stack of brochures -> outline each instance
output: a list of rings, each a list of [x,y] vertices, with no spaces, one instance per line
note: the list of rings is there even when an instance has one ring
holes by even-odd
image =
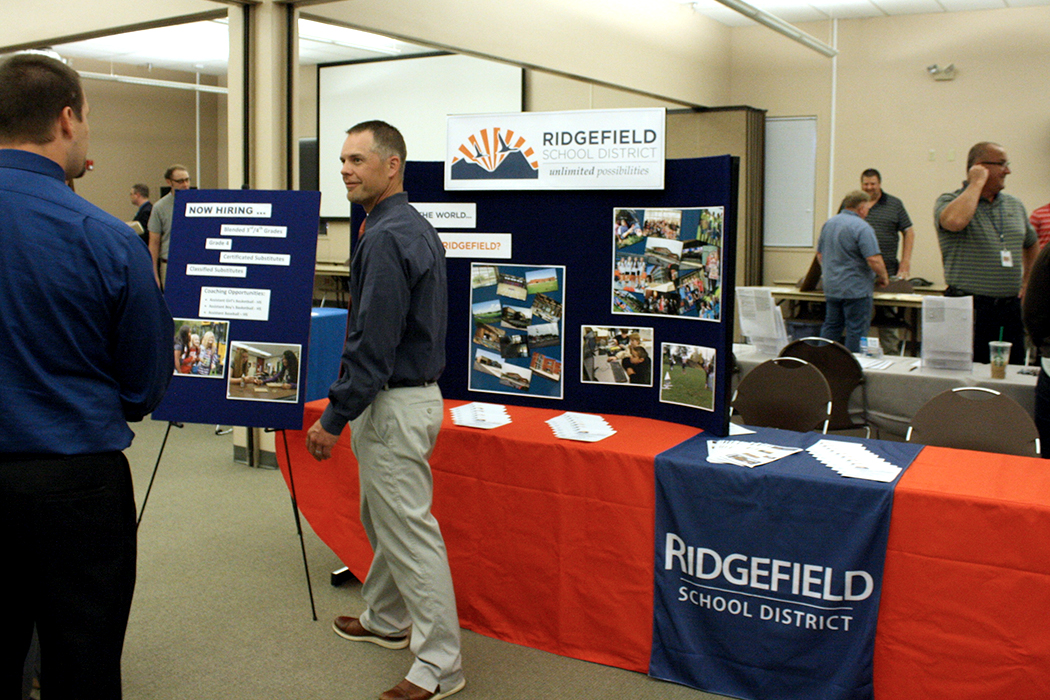
[[[582,413],[567,412],[547,421],[557,438],[589,442],[597,442],[616,433],[602,416]]]
[[[450,409],[454,424],[475,428],[490,429],[509,424],[511,419],[503,405],[475,402]]]
[[[772,462],[784,457],[801,451],[801,448],[779,446],[765,443],[736,440],[723,439],[707,441],[708,455],[707,461],[713,463],[728,464],[751,468]]]
[[[881,358],[869,357],[854,355],[863,370],[877,370],[886,369],[892,366],[893,364],[892,360]]]
[[[812,456],[844,477],[865,479],[887,483],[893,481],[903,470],[880,457],[861,444],[857,443],[823,439],[806,449]]]

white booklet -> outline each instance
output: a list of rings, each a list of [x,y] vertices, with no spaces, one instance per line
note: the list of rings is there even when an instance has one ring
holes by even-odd
[[[801,448],[779,446],[765,443],[735,440],[722,439],[707,441],[708,455],[707,461],[713,463],[731,464],[751,468],[772,462],[794,453],[800,452]]]
[[[455,424],[470,427],[485,429],[492,429],[512,422],[505,406],[496,404],[475,402],[450,409],[451,416]]]
[[[827,439],[823,439],[806,449],[812,456],[844,477],[864,479],[887,483],[892,482],[903,470],[872,452],[863,444]]]
[[[616,433],[601,415],[567,412],[546,421],[558,438],[589,442],[597,442]]]

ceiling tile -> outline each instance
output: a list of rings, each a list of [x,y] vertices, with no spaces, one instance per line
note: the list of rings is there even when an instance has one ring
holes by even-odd
[[[948,12],[963,11],[967,11],[1006,8],[1005,0],[940,0]]]
[[[825,13],[829,18],[844,19],[853,19],[883,16],[883,12],[868,0],[854,0],[850,1],[822,2],[813,2],[812,5],[819,11]]]
[[[888,15],[900,15],[915,14],[938,13],[944,12],[943,6],[936,0],[873,0],[875,4]]]

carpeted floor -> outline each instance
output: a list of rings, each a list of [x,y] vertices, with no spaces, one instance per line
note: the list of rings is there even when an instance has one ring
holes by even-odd
[[[313,621],[290,498],[279,472],[233,463],[232,437],[215,435],[214,426],[187,424],[182,430],[172,428],[139,531],[138,582],[123,656],[124,696],[127,700],[251,699],[256,700],[372,699],[402,679],[412,660],[410,650],[394,651],[341,639],[330,630],[333,616],[358,613],[362,607],[358,582],[332,588],[329,573],[342,565],[302,520],[318,620]],[[557,656],[463,631],[463,651],[467,688],[455,697],[476,700],[560,699],[717,700],[718,696],[655,680],[640,674]],[[167,426],[163,423],[148,421],[132,426],[138,436],[128,452],[141,505]]]

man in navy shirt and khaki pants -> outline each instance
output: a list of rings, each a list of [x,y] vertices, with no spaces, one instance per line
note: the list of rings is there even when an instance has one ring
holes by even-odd
[[[339,377],[329,390],[330,405],[307,433],[307,447],[317,460],[327,459],[347,422],[351,425],[351,446],[359,465],[361,519],[375,555],[361,592],[367,608],[359,617],[337,617],[332,627],[341,637],[393,649],[410,647],[416,658],[405,679],[381,695],[381,700],[438,700],[461,690],[465,684],[461,666],[459,624],[451,576],[442,535],[431,510],[433,489],[429,460],[442,422],[443,400],[436,382],[444,369],[447,297],[444,249],[434,229],[409,203],[402,184],[406,150],[401,133],[385,122],[371,121],[350,128],[341,153],[342,175],[350,201],[360,203],[368,214],[351,262],[349,320]]]
[[[3,409],[0,416],[0,559],[7,567],[4,623],[0,626],[6,668],[21,668],[36,624],[40,640],[43,697],[113,700],[121,697],[120,657],[135,583],[136,539],[135,505],[129,465],[122,452],[133,440],[127,421],[139,421],[158,404],[173,373],[173,321],[152,273],[149,252],[130,227],[77,196],[65,183],[84,174],[89,137],[88,106],[77,73],[56,59],[39,54],[17,54],[0,64],[0,349]]]

